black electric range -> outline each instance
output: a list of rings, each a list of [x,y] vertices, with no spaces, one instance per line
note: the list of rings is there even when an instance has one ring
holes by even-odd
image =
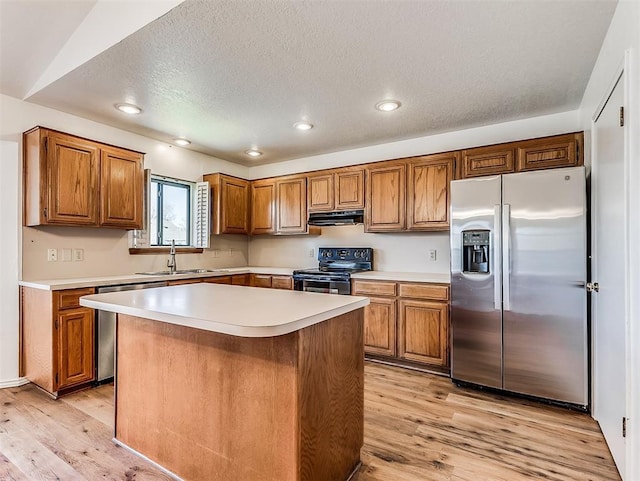
[[[294,289],[302,291],[344,294],[349,295],[351,291],[350,277],[352,273],[372,270],[373,248],[331,248],[323,247],[318,249],[318,258],[319,264],[318,268],[295,270],[293,273]]]

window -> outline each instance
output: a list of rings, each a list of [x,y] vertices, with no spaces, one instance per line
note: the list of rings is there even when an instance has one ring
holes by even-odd
[[[177,246],[190,246],[192,229],[192,189],[194,184],[173,179],[161,178],[152,176],[150,185],[149,208],[149,237],[151,246],[169,246],[174,239]]]
[[[209,210],[210,198],[210,187],[207,181],[197,183],[151,174],[150,170],[145,170],[145,190],[144,229],[129,231],[129,249],[165,248],[170,245],[173,239],[178,247],[190,247],[199,249],[208,248],[210,240],[209,230],[210,214]]]

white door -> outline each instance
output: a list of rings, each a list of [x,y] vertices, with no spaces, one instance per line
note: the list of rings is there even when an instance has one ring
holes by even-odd
[[[599,292],[592,294],[594,350],[594,416],[599,423],[619,471],[624,475],[625,469],[625,441],[622,435],[622,421],[626,413],[625,322],[625,270],[626,266],[625,251],[625,188],[624,165],[624,129],[620,125],[620,108],[623,104],[624,77],[622,75],[595,123],[593,130],[594,154],[592,175],[593,197],[593,270],[592,279],[599,284]]]

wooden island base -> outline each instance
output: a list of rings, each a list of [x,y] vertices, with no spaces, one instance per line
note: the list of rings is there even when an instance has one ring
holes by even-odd
[[[364,378],[363,345],[363,309],[361,308],[294,332],[276,337],[238,337],[119,314],[117,328],[116,440],[185,480],[194,481],[340,481],[348,479],[359,465],[363,436],[363,400]]]

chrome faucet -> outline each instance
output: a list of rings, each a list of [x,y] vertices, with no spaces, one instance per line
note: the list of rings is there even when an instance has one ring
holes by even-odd
[[[172,241],[168,260],[167,261],[167,266],[170,270],[171,274],[176,272],[176,256],[175,239]]]

